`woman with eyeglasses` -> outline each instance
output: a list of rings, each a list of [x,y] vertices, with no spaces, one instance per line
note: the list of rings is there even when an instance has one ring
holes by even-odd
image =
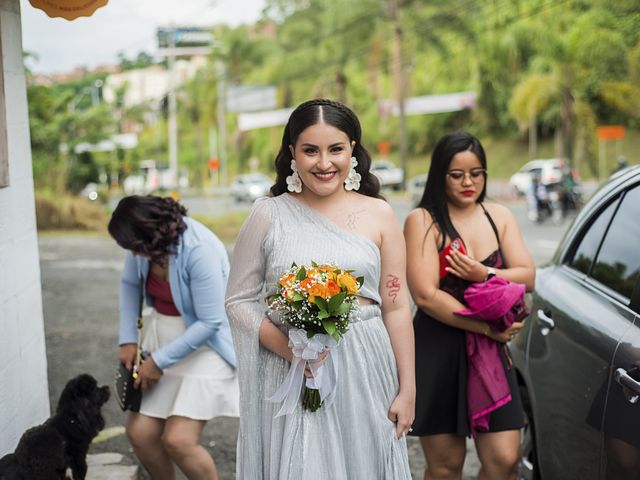
[[[416,209],[411,212],[405,223],[408,283],[418,310],[414,318],[416,358],[416,415],[411,435],[419,437],[428,464],[424,479],[461,479],[466,451],[465,438],[472,433],[468,413],[466,332],[483,335],[500,344],[507,344],[523,326],[523,322],[516,322],[503,332],[494,331],[488,322],[454,313],[466,307],[464,293],[470,285],[486,281],[494,276],[525,285],[527,292],[534,287],[535,267],[525,245],[515,218],[506,207],[494,203],[484,202],[486,194],[487,166],[485,152],[478,139],[466,132],[454,132],[441,138],[434,149],[424,193]],[[515,479],[519,457],[520,431],[524,424],[524,415],[518,392],[515,371],[511,369],[506,349],[500,348],[502,362],[510,392],[510,400],[489,414],[488,430],[473,435],[481,465],[478,479]]]

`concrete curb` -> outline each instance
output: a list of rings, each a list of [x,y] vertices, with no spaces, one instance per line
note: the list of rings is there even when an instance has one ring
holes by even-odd
[[[139,469],[138,465],[127,465],[122,463],[124,458],[122,454],[116,453],[102,453],[98,454],[91,454],[87,455],[88,470],[86,480],[137,480],[139,477]]]

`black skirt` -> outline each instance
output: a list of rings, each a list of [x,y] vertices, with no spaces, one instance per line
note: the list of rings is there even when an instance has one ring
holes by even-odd
[[[467,411],[467,358],[465,348],[465,334],[463,330],[451,327],[430,317],[418,309],[413,322],[415,335],[416,399],[416,414],[410,435],[421,436],[440,434],[452,434],[467,436],[471,434]],[[519,429],[524,426],[524,414],[517,384],[515,370],[508,368],[504,354],[503,363],[511,392],[512,400],[490,414],[489,431],[494,432]]]

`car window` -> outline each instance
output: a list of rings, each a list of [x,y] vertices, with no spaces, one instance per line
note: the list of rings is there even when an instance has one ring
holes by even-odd
[[[618,202],[612,201],[598,216],[590,225],[581,240],[569,264],[574,268],[585,274],[589,273],[593,262],[597,253],[598,248]]]
[[[640,237],[640,186],[637,186],[626,193],[606,235],[591,274],[593,278],[627,298],[631,297],[636,282],[640,273],[640,257],[637,250],[637,242]]]
[[[533,175],[537,175],[542,173],[542,168],[540,167],[533,167],[527,172]]]

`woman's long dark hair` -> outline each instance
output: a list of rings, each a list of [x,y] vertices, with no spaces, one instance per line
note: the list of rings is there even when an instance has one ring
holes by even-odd
[[[351,141],[356,141],[353,153],[358,162],[356,170],[361,176],[360,188],[357,192],[371,197],[382,198],[379,193],[380,187],[377,177],[370,172],[371,156],[361,143],[361,125],[355,113],[344,104],[326,99],[315,99],[300,104],[292,113],[285,127],[280,150],[276,156],[275,165],[277,175],[275,184],[271,188],[271,192],[274,197],[287,192],[286,177],[292,174],[291,163],[292,157],[289,146],[295,144],[299,135],[307,128],[320,122],[321,117],[325,123],[334,127],[345,133]]]
[[[122,248],[147,257],[153,262],[166,267],[168,255],[175,253],[182,234],[187,228],[184,218],[188,211],[183,206],[173,199],[168,197],[134,195],[122,198],[113,213],[108,226],[109,233]]]
[[[424,208],[430,213],[441,234],[440,250],[444,247],[446,237],[452,239],[458,236],[449,215],[446,187],[447,175],[451,161],[456,154],[465,151],[472,151],[481,162],[482,168],[487,169],[487,165],[485,152],[480,142],[477,138],[465,131],[457,131],[444,136],[439,140],[434,149],[423,195],[417,207]],[[477,200],[478,204],[483,201],[486,195],[486,176],[485,183]]]

